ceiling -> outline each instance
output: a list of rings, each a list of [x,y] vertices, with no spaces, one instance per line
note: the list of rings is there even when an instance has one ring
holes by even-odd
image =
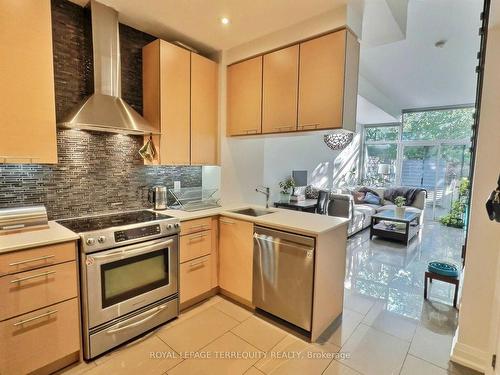
[[[378,46],[361,45],[360,74],[401,109],[454,105],[473,103],[475,99],[476,78],[475,69],[477,63],[476,54],[479,49],[479,41],[478,30],[480,26],[479,16],[482,9],[482,0],[409,0],[408,5],[406,39]],[[439,40],[446,40],[445,48],[437,48],[433,45]]]
[[[309,0],[305,1],[283,0],[254,0],[250,1],[236,0],[148,0],[139,5],[138,0],[99,0],[99,2],[112,7],[120,13],[120,22],[169,41],[180,40],[207,54],[228,49],[303,21],[346,4],[350,0]],[[229,25],[222,25],[220,21],[221,17],[227,17],[231,20]],[[70,0],[80,5],[88,4],[88,0]]]

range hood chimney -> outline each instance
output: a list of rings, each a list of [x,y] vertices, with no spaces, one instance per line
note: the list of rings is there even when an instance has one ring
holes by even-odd
[[[121,72],[119,34],[118,13],[113,9],[95,1],[90,0],[92,31],[94,83],[94,94],[87,98],[63,118],[58,127],[109,132],[127,134],[156,134],[160,132],[150,124],[121,98]]]

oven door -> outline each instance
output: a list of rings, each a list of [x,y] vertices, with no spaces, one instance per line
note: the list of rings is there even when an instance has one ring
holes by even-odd
[[[178,235],[142,243],[90,254],[84,254],[82,258],[84,307],[87,313],[87,328],[90,329],[174,294],[178,292]]]

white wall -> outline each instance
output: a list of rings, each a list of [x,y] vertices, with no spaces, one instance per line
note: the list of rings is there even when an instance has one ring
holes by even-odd
[[[327,147],[323,140],[323,132],[317,133],[307,133],[307,135],[278,136],[266,138],[264,144],[264,165],[263,184],[272,188],[272,200],[278,200],[280,190],[278,185],[280,181],[290,176],[292,170],[308,170],[308,183],[321,188],[330,188],[332,184],[333,168],[333,161],[340,152],[334,151]]]
[[[452,354],[452,360],[481,371],[491,371],[491,357],[490,336],[495,325],[492,307],[494,301],[496,273],[500,271],[497,267],[500,250],[500,224],[489,221],[485,209],[485,202],[491,192],[495,188],[500,171],[500,134],[499,129],[500,107],[500,93],[498,89],[500,81],[500,2],[492,2],[487,47],[484,84],[483,89],[478,142],[473,187],[469,235],[467,245],[467,252],[459,319],[459,328]]]

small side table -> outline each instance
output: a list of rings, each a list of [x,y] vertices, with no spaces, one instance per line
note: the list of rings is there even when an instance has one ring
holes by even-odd
[[[457,309],[457,303],[459,287],[460,280],[459,278],[460,276],[455,277],[453,276],[447,276],[441,275],[427,271],[426,270],[424,281],[424,299],[427,299],[428,281],[432,283],[432,280],[437,280],[456,285],[455,286],[454,296],[453,303],[453,307]]]

